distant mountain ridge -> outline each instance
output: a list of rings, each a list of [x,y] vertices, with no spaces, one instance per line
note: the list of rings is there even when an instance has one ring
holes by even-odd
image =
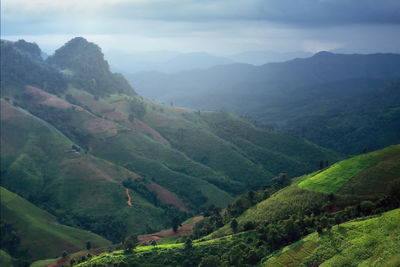
[[[127,53],[111,50],[106,53],[106,57],[112,61],[114,65],[113,68],[117,69],[125,73],[133,73],[145,71],[158,71],[168,73],[173,73],[195,69],[204,69],[212,67],[216,65],[230,64],[235,61],[227,57],[217,56],[204,52],[197,52],[183,53],[168,51],[159,51],[139,52]]]
[[[384,120],[391,121],[386,131],[392,133],[400,127],[395,119],[397,115],[388,110],[400,105],[399,87],[400,73],[400,55],[394,54],[349,55],[320,52],[309,58],[303,59],[296,59],[281,63],[271,63],[260,66],[245,64],[231,64],[218,66],[205,70],[196,70],[173,74],[166,74],[154,72],[140,73],[126,76],[139,93],[163,103],[171,103],[196,109],[225,110],[244,116],[249,116],[265,124],[271,125],[278,130],[293,131],[302,134],[316,143],[333,149],[339,148],[341,152],[354,154],[362,150],[363,146],[377,149],[400,141],[400,135],[392,136],[386,141],[383,133],[377,136],[378,144],[366,139],[359,134],[366,131],[360,129],[369,123],[363,118],[359,128],[345,130],[354,133],[352,140],[356,139],[358,143],[353,148],[346,145],[352,142],[339,135],[344,126],[339,126],[336,141],[319,139],[328,133],[327,126],[339,113],[350,118],[360,117],[368,111],[372,117],[392,115]],[[318,138],[312,134],[318,130]],[[376,103],[371,107],[372,102]]]

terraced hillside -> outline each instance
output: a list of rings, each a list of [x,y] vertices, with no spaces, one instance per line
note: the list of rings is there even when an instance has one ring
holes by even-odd
[[[141,97],[127,84],[123,77],[110,72],[99,47],[80,37],[69,42],[46,61],[37,56],[41,49],[32,43],[34,49],[26,50],[27,45],[17,45],[11,42],[1,42],[4,57],[2,61],[1,144],[2,148],[1,159],[2,186],[23,197],[54,215],[63,223],[87,229],[102,235],[115,242],[121,241],[122,237],[131,233],[147,233],[169,227],[172,219],[177,216],[183,221],[190,213],[195,214],[212,205],[224,208],[239,194],[251,188],[258,188],[270,182],[272,177],[285,170],[291,177],[317,169],[319,160],[337,161],[342,155],[313,144],[302,138],[286,134],[276,133],[258,127],[243,119],[225,112],[213,112],[197,111],[162,105]],[[126,188],[132,199],[132,207],[126,203]]]
[[[114,241],[119,241],[121,237],[133,230],[145,232],[146,226],[156,228],[164,225],[164,222],[169,220],[169,215],[164,213],[163,209],[151,202],[151,197],[155,197],[146,188],[146,183],[136,174],[124,168],[85,153],[82,148],[75,144],[56,129],[42,120],[29,113],[2,100],[1,104],[2,170],[2,185],[12,191],[57,216],[58,220],[63,223],[89,229]],[[122,183],[130,179],[135,181],[136,188],[130,189],[134,199],[134,206],[130,207],[126,204],[126,190]],[[145,222],[139,218],[154,218],[149,222]]]

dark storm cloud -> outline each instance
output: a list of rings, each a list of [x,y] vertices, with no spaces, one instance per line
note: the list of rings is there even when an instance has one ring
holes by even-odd
[[[121,2],[113,7],[108,11],[116,15],[129,19],[133,19],[137,18],[146,19],[181,21],[237,20],[260,20],[288,24],[300,25],[305,24],[309,26],[333,25],[375,23],[400,24],[400,0],[394,0],[295,0],[249,0],[245,1],[229,0],[209,0],[197,1],[193,0],[185,1],[165,1],[159,0],[140,3]]]
[[[224,53],[239,51],[255,50],[296,51],[300,50],[309,51],[329,50],[344,48],[362,52],[385,51],[399,52],[400,42],[398,35],[400,28],[400,0],[71,0],[65,1],[43,0],[3,0],[1,11],[1,29],[3,38],[39,40],[42,45],[53,49],[63,43],[67,38],[79,35],[89,36],[105,47],[127,50],[146,50],[213,51]]]

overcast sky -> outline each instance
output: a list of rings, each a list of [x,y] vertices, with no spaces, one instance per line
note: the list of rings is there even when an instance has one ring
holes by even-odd
[[[400,53],[400,0],[394,0],[13,0],[12,0],[1,0],[1,31],[3,39],[14,40],[23,39],[39,44],[44,51],[51,53],[74,36],[82,36],[101,46],[106,53],[111,49],[129,52],[166,50],[184,52],[203,51],[218,55],[224,55],[247,51],[266,51],[270,50],[278,52],[304,51],[311,52],[340,49],[344,51],[361,53],[382,52],[393,52]]]

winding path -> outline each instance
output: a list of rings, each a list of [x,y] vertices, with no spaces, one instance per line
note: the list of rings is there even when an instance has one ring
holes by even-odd
[[[131,196],[130,196],[128,188],[126,188],[126,194],[128,198],[127,203],[129,206],[132,206],[131,200]]]

